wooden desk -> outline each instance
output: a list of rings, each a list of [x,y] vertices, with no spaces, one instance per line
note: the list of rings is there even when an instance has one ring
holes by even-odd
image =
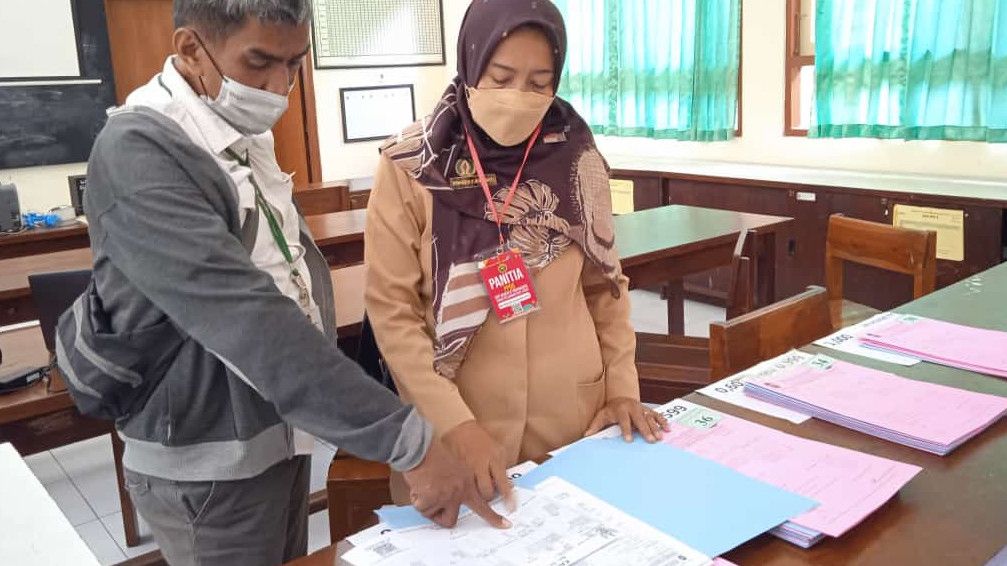
[[[797,425],[692,393],[686,399],[787,433],[921,466],[925,468],[895,498],[839,539],[827,539],[807,551],[766,534],[728,553],[725,557],[741,565],[789,566],[794,565],[983,565],[1007,545],[1007,418],[955,450],[950,456],[941,457],[889,442],[815,419]],[[981,285],[965,280],[895,310],[1007,331],[1003,308],[1007,298],[1007,263],[978,275]],[[811,346],[807,351],[820,351],[834,357],[913,378],[1007,397],[1007,380],[925,363],[912,367],[897,366]],[[298,566],[343,565],[338,556],[351,546],[343,541],[291,564]]]
[[[956,565],[983,564],[1007,544],[1007,419],[1002,420],[946,457],[929,454],[814,419],[798,426],[695,394],[688,400],[796,435],[916,465],[925,468],[895,498],[840,539],[827,539],[807,552],[768,535],[759,538],[728,554],[727,558],[741,564],[791,565],[796,564],[873,564]],[[979,274],[981,287],[964,280],[894,310],[1007,331],[1003,307],[1007,299],[1007,263]],[[806,351],[819,352],[854,363],[929,382],[939,383],[979,392],[1007,396],[1007,380],[925,363],[909,368],[809,346]]]
[[[672,205],[616,216],[614,225],[623,268],[634,288],[663,285],[671,291],[668,299],[669,335],[676,339],[669,343],[668,336],[639,334],[637,358],[645,399],[655,402],[662,402],[694,390],[709,381],[707,340],[700,338],[680,338],[684,333],[684,277],[718,267],[730,265],[736,241],[741,231],[756,231],[756,305],[768,304],[776,299],[775,282],[777,233],[789,227],[790,218],[680,205]],[[363,261],[366,210],[353,210],[305,217],[307,225],[331,267],[355,266]]]
[[[92,257],[90,248],[82,248],[32,256],[18,257],[0,260],[0,326],[38,319],[28,283],[28,276],[32,274],[50,272],[84,269],[90,269],[92,265]]]
[[[730,264],[736,240],[742,231],[755,230],[758,235],[757,252],[757,292],[756,305],[760,306],[775,301],[775,234],[790,223],[790,218],[680,205],[672,205],[615,216],[615,229],[623,270],[629,276],[633,289],[669,283],[681,290],[681,281],[685,276]],[[669,333],[681,335],[685,329],[680,295],[677,308],[669,322]]]
[[[895,205],[912,205],[958,210],[964,213],[964,261],[937,260],[937,288],[942,288],[999,264],[1005,258],[1003,250],[1007,242],[1007,183],[1002,179],[933,177],[721,162],[708,162],[661,157],[605,155],[613,169],[612,178],[634,181],[634,199],[637,209],[673,204],[720,208],[763,214],[784,215],[795,219],[785,236],[777,239],[777,285],[783,297],[798,294],[811,284],[823,285],[826,231],[829,214],[836,213],[876,222],[891,224]],[[912,299],[912,284],[908,277],[853,264],[847,267],[846,298],[885,311]],[[685,286],[688,295],[716,303],[723,299],[728,274],[721,272],[686,279]]]
[[[90,244],[86,223],[75,222],[67,226],[52,228],[35,228],[14,234],[0,234],[0,260],[12,258],[44,254],[74,249],[89,248]]]
[[[0,443],[9,442],[23,455],[29,455],[79,441],[111,433],[119,496],[127,544],[132,547],[139,543],[136,514],[123,483],[122,460],[122,444],[115,432],[112,422],[83,416],[77,410],[58,372],[54,371],[49,385],[40,381],[20,391],[0,395]],[[0,371],[7,371],[21,366],[38,367],[48,365],[49,353],[45,347],[40,328],[36,327],[0,333],[0,348],[5,352]]]
[[[615,227],[622,264],[634,287],[643,287],[676,280],[690,274],[730,263],[734,245],[741,230],[755,229],[760,235],[761,263],[758,305],[775,301],[775,234],[790,222],[790,218],[678,205],[672,205],[615,217]],[[315,241],[333,268],[353,265],[363,262],[363,234],[366,223],[366,210],[352,210],[305,217]],[[671,322],[672,333],[681,334],[684,324],[680,319]]]

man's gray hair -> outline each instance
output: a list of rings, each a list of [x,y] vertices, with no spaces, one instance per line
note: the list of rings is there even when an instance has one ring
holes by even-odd
[[[202,31],[217,36],[225,36],[245,22],[250,17],[256,18],[263,22],[299,25],[308,21],[311,17],[311,0],[173,0],[175,28],[187,26],[197,27]]]

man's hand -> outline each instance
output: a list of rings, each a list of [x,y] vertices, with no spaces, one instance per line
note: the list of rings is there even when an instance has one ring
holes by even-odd
[[[503,498],[508,510],[513,510],[516,506],[511,482],[506,473],[506,462],[502,447],[473,419],[457,426],[444,435],[444,441],[448,448],[468,469],[481,497],[487,501],[492,500],[497,493]]]
[[[590,436],[613,424],[618,424],[625,440],[631,443],[634,427],[648,442],[653,443],[663,438],[663,432],[670,431],[667,420],[657,412],[644,406],[640,401],[626,397],[620,397],[609,400],[606,404],[595,416],[584,435]]]
[[[422,463],[403,475],[410,488],[410,498],[413,505],[421,514],[442,527],[451,528],[457,523],[460,505],[464,504],[494,527],[501,528],[509,528],[511,523],[491,509],[488,503],[479,494],[469,472],[435,439],[431,445]]]

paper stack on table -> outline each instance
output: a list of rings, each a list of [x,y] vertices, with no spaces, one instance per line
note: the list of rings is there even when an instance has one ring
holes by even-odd
[[[815,341],[816,345],[881,361],[906,366],[911,366],[920,363],[920,358],[904,354],[887,351],[865,344],[864,339],[867,334],[901,316],[896,313],[880,313],[857,324],[842,329],[830,335]]]
[[[815,501],[742,474],[722,465],[669,445],[649,444],[638,438],[631,444],[619,438],[607,438],[613,429],[606,429],[604,437],[585,439],[574,443],[540,466],[521,465],[523,475],[515,480],[517,486],[533,491],[546,480],[555,476],[567,481],[619,511],[708,556],[717,556],[815,507]],[[412,508],[387,506],[377,511],[384,526],[375,528],[368,536],[379,533],[380,529],[405,530],[419,527],[437,529]],[[355,545],[363,539],[349,539]],[[472,512],[464,510],[466,519]]]
[[[665,433],[663,442],[720,463],[746,475],[818,501],[819,506],[795,517],[769,532],[790,542],[808,549],[826,536],[839,537],[859,523],[892,497],[920,471],[919,467],[795,436],[683,400],[675,400],[657,409],[669,419],[670,432]]]
[[[586,566],[613,566],[625,564],[648,566],[706,566],[711,564],[711,559],[677,540],[627,515],[563,480],[553,477],[540,482],[533,490],[516,488],[519,506],[513,513],[505,513],[499,501],[493,507],[506,514],[513,525],[510,529],[499,530],[489,526],[471,512],[460,518],[455,528],[443,529],[430,524],[396,529],[384,525],[379,529],[366,531],[348,539],[356,546],[344,556],[345,560],[357,566],[513,565],[520,564],[552,566],[575,564]]]
[[[911,315],[897,315],[870,329],[862,338],[864,344],[898,354],[917,357],[934,363],[1000,377],[1007,377],[1007,332],[972,327]]]
[[[809,419],[808,415],[757,399],[745,393],[744,386],[744,380],[754,377],[771,375],[794,364],[799,363],[811,358],[813,355],[796,350],[785,354],[758,364],[748,369],[697,390],[698,393],[741,407],[799,424]]]
[[[816,506],[815,501],[748,476],[715,462],[666,444],[649,444],[639,438],[628,444],[620,438],[585,439],[576,443],[517,480],[518,485],[532,487],[548,477],[556,476],[566,480],[613,506],[709,556],[718,556]]]
[[[1007,398],[973,392],[946,386],[913,380],[818,355],[807,361],[793,366],[770,377],[754,378],[745,382],[746,392],[760,399],[815,416],[823,420],[888,440],[944,456],[995,422],[1007,412]]]

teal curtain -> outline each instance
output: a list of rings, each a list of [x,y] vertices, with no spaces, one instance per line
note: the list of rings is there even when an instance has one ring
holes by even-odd
[[[814,137],[866,137],[914,140],[957,140],[1007,142],[1007,0],[818,0],[816,18],[816,94],[814,124],[808,134]]]
[[[740,34],[740,0],[556,0],[566,20],[569,46],[566,67],[558,93],[577,109],[596,133],[619,136],[638,136],[665,139],[712,141],[731,139],[736,128]]]

